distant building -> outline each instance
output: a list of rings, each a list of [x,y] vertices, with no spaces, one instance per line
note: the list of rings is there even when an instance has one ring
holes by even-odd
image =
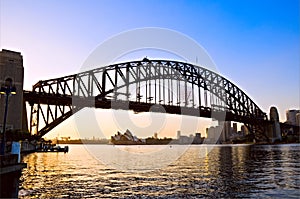
[[[177,139],[179,140],[181,136],[181,131],[179,129],[177,132]]]
[[[157,132],[155,132],[153,137],[155,138],[153,139],[158,139],[158,135]]]
[[[271,107],[270,110],[270,119],[272,122],[272,124],[268,125],[268,129],[266,134],[271,141],[271,142],[275,142],[276,140],[280,140],[282,139],[281,134],[281,130],[279,120],[279,115],[276,107]]]
[[[193,142],[195,144],[201,144],[202,142],[201,133],[195,133],[195,136]]]
[[[201,138],[201,133],[195,133],[195,137],[197,138]]]
[[[279,115],[276,107],[271,107],[270,110],[270,120],[273,121],[279,121]]]
[[[231,131],[231,122],[229,121],[225,121],[224,124],[221,134],[220,138],[220,142],[225,142],[229,140],[231,136],[232,132]]]
[[[233,123],[233,133],[236,134],[237,132],[237,123]]]
[[[300,113],[297,113],[296,116],[296,125],[300,126]]]
[[[201,133],[195,133],[195,135],[191,134],[189,136],[181,135],[181,131],[179,129],[177,132],[177,139],[176,143],[181,144],[202,144],[203,140],[201,137]]]
[[[286,113],[286,118],[287,118],[286,122],[287,124],[296,125],[297,121],[296,120],[296,116],[299,112],[300,114],[300,110],[296,110],[294,109],[292,110],[287,110]]]
[[[194,136],[192,137],[184,136],[180,136],[179,141],[180,144],[191,144],[193,142],[194,138]]]
[[[207,137],[204,142],[205,143],[210,144],[214,144],[219,142],[223,142],[222,141],[220,138],[221,133],[223,129],[223,126],[217,126],[215,127],[211,127],[206,129]]]
[[[244,125],[241,126],[241,132],[243,136],[244,134],[244,136],[248,134],[249,134],[249,132],[248,128]]]

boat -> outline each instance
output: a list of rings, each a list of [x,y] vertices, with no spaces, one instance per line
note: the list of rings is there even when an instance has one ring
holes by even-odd
[[[51,145],[45,145],[40,149],[36,151],[39,152],[61,152],[68,153],[69,149],[69,147],[67,146],[62,147],[50,144]]]

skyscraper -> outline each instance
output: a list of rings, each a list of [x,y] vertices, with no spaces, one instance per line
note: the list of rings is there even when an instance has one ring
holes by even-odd
[[[300,113],[300,110],[296,110],[294,109],[292,110],[287,110],[286,113],[286,119],[287,117],[286,123],[293,125],[296,125],[296,117],[297,113]]]

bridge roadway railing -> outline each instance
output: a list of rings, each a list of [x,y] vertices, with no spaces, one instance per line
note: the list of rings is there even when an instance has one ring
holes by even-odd
[[[136,113],[143,112],[147,112],[151,109],[151,112],[162,113],[175,114],[199,117],[212,118],[217,120],[226,121],[235,121],[245,123],[249,125],[257,124],[258,121],[257,118],[253,118],[246,116],[239,116],[235,115],[232,111],[226,110],[222,110],[214,109],[207,107],[200,107],[196,108],[192,107],[183,107],[172,105],[167,105],[132,101],[128,101],[120,100],[113,101],[109,99],[100,100],[94,97],[86,98],[81,97],[63,96],[48,94],[41,94],[30,91],[24,91],[24,99],[31,104],[37,106],[36,112],[40,112],[39,116],[42,117],[42,121],[45,126],[39,130],[38,134],[42,137],[43,136],[59,124],[83,108],[87,107],[91,107],[105,109],[127,110],[131,110]],[[270,122],[262,119],[258,122],[262,125]],[[31,117],[31,123],[36,123],[35,126],[37,126],[39,121],[35,121]],[[46,105],[47,107],[43,112],[41,105]],[[50,107],[55,105],[54,112]],[[63,106],[65,108],[60,108]]]

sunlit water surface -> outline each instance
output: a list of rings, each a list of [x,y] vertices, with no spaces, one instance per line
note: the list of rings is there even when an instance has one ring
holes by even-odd
[[[70,153],[36,153],[25,155],[22,160],[27,163],[27,169],[24,169],[22,174],[19,194],[20,198],[214,198],[218,197],[225,198],[300,198],[300,144],[290,145],[266,145],[262,146],[244,145],[192,145],[176,160],[161,168],[155,166],[154,158],[148,158],[148,163],[144,162],[146,172],[141,172],[142,167],[133,167],[139,160],[131,157],[127,159],[111,151],[113,145],[97,145],[89,146],[95,151],[106,151],[107,156],[118,163],[117,158],[123,158],[122,162],[128,162],[129,168],[125,168],[126,164],[122,165],[123,169],[115,169],[90,155],[84,145],[69,145]],[[162,151],[158,158],[168,160],[175,153],[180,154],[177,150],[184,146],[173,145],[167,150]],[[132,153],[138,154],[144,149],[148,151],[155,150],[159,146],[126,146],[121,150],[128,150]],[[98,153],[92,153],[95,157]]]

